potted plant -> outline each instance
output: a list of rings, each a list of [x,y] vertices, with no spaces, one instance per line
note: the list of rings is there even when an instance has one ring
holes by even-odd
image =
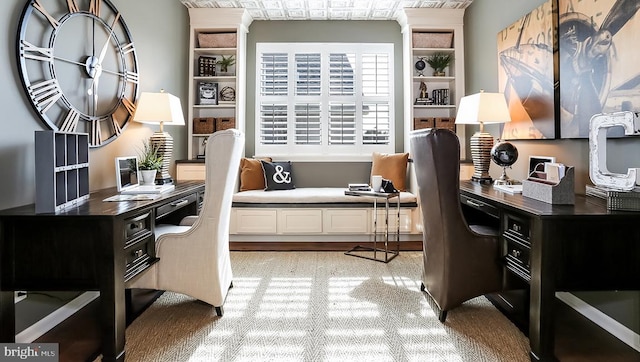
[[[228,56],[230,57],[225,57],[223,54],[221,60],[216,63],[219,64],[221,73],[228,73],[228,67],[229,67],[235,64],[235,60],[233,55]]]
[[[450,63],[453,59],[451,54],[436,53],[426,58],[425,60],[430,66],[433,70],[433,76],[444,76],[445,74],[444,70]]]
[[[142,175],[142,179],[144,184],[154,184],[157,171],[161,169],[163,161],[163,157],[160,155],[158,155],[158,147],[153,145],[148,141],[144,141],[143,146],[139,153],[138,158],[139,160],[138,167]]]

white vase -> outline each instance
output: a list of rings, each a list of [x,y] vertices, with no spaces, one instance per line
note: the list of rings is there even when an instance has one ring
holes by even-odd
[[[155,179],[157,171],[158,170],[140,170],[140,171],[142,175],[142,180],[144,185],[154,185],[155,183]]]

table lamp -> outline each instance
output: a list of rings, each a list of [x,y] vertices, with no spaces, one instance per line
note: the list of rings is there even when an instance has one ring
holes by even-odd
[[[490,167],[491,157],[490,152],[494,143],[493,137],[488,133],[484,132],[484,124],[495,123],[505,123],[511,121],[510,114],[504,94],[485,92],[481,90],[480,93],[462,97],[459,105],[455,123],[458,124],[480,124],[480,129],[470,139],[470,146],[474,168],[474,172],[471,180],[480,183],[491,183],[492,179],[488,172]]]
[[[150,144],[157,149],[157,153],[163,157],[162,166],[156,177],[156,184],[172,183],[173,181],[169,173],[169,168],[171,161],[173,146],[173,139],[170,134],[163,130],[163,125],[185,125],[181,103],[179,98],[161,90],[161,93],[155,93],[143,92],[137,104],[135,113],[133,119],[138,122],[150,124],[160,124],[159,131],[155,132],[150,138]]]

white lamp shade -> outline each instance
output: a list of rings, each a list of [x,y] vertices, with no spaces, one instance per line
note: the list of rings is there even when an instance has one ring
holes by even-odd
[[[503,93],[497,93],[482,92],[463,97],[460,102],[455,122],[457,124],[474,124],[505,123],[511,121],[510,115],[506,100]]]
[[[133,119],[135,121],[143,123],[153,123],[157,124],[162,122],[165,125],[185,125],[181,103],[179,98],[169,93],[162,92],[158,93],[143,92],[140,96]]]

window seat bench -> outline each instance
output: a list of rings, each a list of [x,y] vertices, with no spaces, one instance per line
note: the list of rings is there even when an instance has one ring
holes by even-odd
[[[232,250],[344,250],[350,245],[373,241],[373,198],[344,195],[345,188],[307,188],[303,187],[290,190],[267,191],[255,190],[238,192],[234,194],[231,214],[230,239]],[[422,232],[421,218],[415,194],[403,191],[400,195],[400,230],[401,250],[421,250]],[[395,239],[397,220],[395,212],[397,199],[390,199],[389,222],[390,241]],[[385,206],[384,200],[378,199],[378,222],[378,242],[384,237],[385,223],[384,224]]]

